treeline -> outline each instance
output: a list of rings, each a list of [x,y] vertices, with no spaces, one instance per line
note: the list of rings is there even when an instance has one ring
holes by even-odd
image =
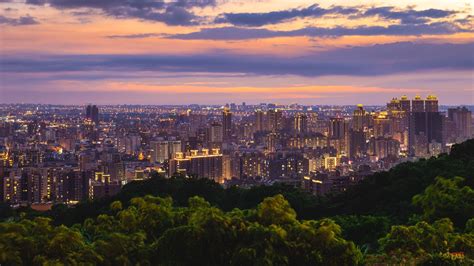
[[[19,244],[4,235],[19,232],[30,238],[25,245],[42,245],[46,243],[37,243],[30,230],[38,230],[35,223],[46,224],[50,235],[37,237],[50,239],[55,235],[65,231],[79,237],[89,253],[95,256],[94,263],[107,264],[123,263],[118,261],[108,261],[105,251],[96,249],[108,241],[133,237],[142,244],[139,249],[147,254],[135,254],[134,247],[126,247],[124,263],[187,265],[186,258],[203,255],[203,265],[226,264],[247,264],[245,259],[259,259],[261,265],[281,264],[286,265],[317,264],[332,265],[375,264],[384,263],[441,265],[473,265],[474,253],[474,139],[452,147],[451,153],[411,163],[403,163],[386,172],[376,173],[342,194],[317,197],[293,187],[283,185],[265,186],[243,189],[235,187],[224,189],[218,184],[206,179],[188,179],[180,177],[166,179],[156,175],[149,180],[132,182],[126,185],[118,195],[110,198],[80,203],[74,208],[56,204],[50,212],[38,213],[24,208],[13,212],[0,205],[9,218],[0,225],[0,239],[0,249],[24,254]],[[212,226],[196,227],[196,223],[189,224],[196,200],[209,216],[225,222],[223,228],[217,221],[209,222],[222,230],[221,235],[213,231]],[[135,213],[142,205],[151,210],[167,208],[167,214],[154,215],[143,210],[133,220],[131,231],[121,231],[120,218],[130,212]],[[321,247],[310,239],[322,241],[315,232],[328,225],[328,232],[341,246]],[[223,238],[234,244],[222,245],[226,252],[217,247],[213,252],[225,254],[225,258],[208,250],[201,241],[217,242],[229,233],[236,238]],[[47,261],[53,262],[67,256],[44,253],[40,248],[37,254],[32,256],[28,262],[43,264],[42,257]],[[268,215],[291,217],[291,223],[283,223],[279,220],[265,220],[267,215],[257,216],[265,204],[274,205]],[[144,220],[149,214],[163,226],[157,231],[146,231],[152,227]],[[109,236],[107,232],[88,231],[87,226],[107,227],[101,223],[109,224],[107,231],[124,234]],[[194,246],[183,246],[190,236]],[[309,256],[300,261],[294,256],[304,254]],[[170,238],[164,238],[171,232],[180,232]],[[5,253],[0,253],[0,265],[4,260]],[[258,225],[263,232],[250,230]],[[214,249],[213,243],[207,243],[209,249]],[[268,244],[264,247],[258,245],[261,241]],[[303,253],[291,253],[297,252],[300,244]],[[243,246],[254,247],[244,251]],[[240,225],[233,224],[235,217]],[[317,252],[311,256],[305,252]],[[216,260],[209,261],[211,254]],[[139,262],[138,257],[147,259]]]
[[[296,213],[281,194],[267,198],[255,208],[245,210],[235,209],[226,213],[198,196],[189,198],[187,207],[176,207],[171,198],[148,196],[132,198],[126,208],[120,201],[111,202],[106,214],[101,214],[95,218],[88,218],[81,224],[76,224],[70,227],[52,225],[50,218],[40,217],[0,223],[0,264],[5,265],[209,265],[336,265],[385,264],[471,265],[474,261],[474,219],[469,220],[463,232],[456,232],[452,223],[448,218],[438,220],[433,223],[419,222],[412,226],[394,226],[387,235],[379,239],[380,253],[365,256],[353,242],[343,238],[341,227],[331,219],[311,220],[298,220]]]
[[[151,196],[133,198],[125,209],[120,201],[112,202],[108,210],[109,214],[102,214],[95,218],[88,218],[81,225],[77,224],[71,227],[61,226],[52,226],[49,218],[38,217],[32,220],[25,219],[15,223],[9,222],[0,223],[0,263],[7,265],[97,264],[110,265],[270,265],[355,265],[361,263],[362,255],[353,243],[342,238],[340,227],[331,220],[307,221],[297,220],[295,212],[281,195],[266,199],[254,209],[244,210],[236,209],[230,212],[223,212],[198,196],[190,198],[186,207],[175,207],[171,198],[163,198]]]

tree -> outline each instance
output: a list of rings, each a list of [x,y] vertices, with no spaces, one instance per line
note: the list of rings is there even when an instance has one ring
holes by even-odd
[[[264,200],[257,208],[257,216],[260,222],[265,225],[276,224],[278,225],[283,224],[290,224],[296,222],[296,213],[282,195],[278,193],[278,195],[272,197],[266,198]]]
[[[465,179],[461,177],[457,177],[449,179],[441,177],[437,177],[434,184],[428,186],[423,193],[420,194],[413,197],[413,205],[420,207],[423,211],[423,215],[426,220],[431,221],[438,219],[447,217],[451,219],[457,226],[462,227],[470,218],[474,217],[474,189],[467,186],[463,186]]]

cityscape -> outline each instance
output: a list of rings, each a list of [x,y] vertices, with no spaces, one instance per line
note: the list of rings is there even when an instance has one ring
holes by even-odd
[[[134,266],[474,266],[474,2],[465,0],[142,0],[0,0],[0,266],[123,265]]]
[[[3,140],[0,150],[2,183],[1,198],[13,206],[30,205],[34,208],[47,209],[56,203],[72,204],[89,199],[97,199],[118,193],[122,186],[132,181],[150,178],[150,174],[156,172],[165,177],[180,176],[211,179],[225,187],[247,187],[282,183],[294,186],[319,196],[344,191],[373,173],[388,170],[399,163],[448,153],[452,145],[473,138],[472,106],[441,107],[435,95],[417,96],[411,99],[405,96],[391,98],[384,106],[319,106],[262,104],[252,105],[231,103],[220,106],[191,105],[173,106],[129,105],[109,105],[99,106],[91,104],[80,106],[5,104],[0,106],[0,136]]]

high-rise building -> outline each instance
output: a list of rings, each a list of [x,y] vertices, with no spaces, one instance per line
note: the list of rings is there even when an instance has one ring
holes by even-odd
[[[60,174],[59,178],[60,182],[57,182],[57,194],[56,196],[58,201],[66,203],[75,203],[79,201],[83,200],[89,196],[89,178],[85,177],[84,172],[79,171],[76,169],[71,169]]]
[[[401,104],[400,100],[396,99],[398,98],[393,98],[388,104],[387,102],[387,107],[388,111],[397,111],[401,110]]]
[[[411,109],[411,105],[410,101],[406,95],[403,95],[400,99],[400,110],[401,108],[400,117],[400,131],[399,129],[400,136],[408,136],[409,134],[410,115]],[[405,149],[408,145],[408,137],[404,138],[400,138],[400,142],[405,146]]]
[[[209,141],[212,143],[222,143],[223,139],[223,128],[221,124],[219,123],[212,123],[209,129]]]
[[[307,117],[308,125],[308,132],[317,132],[318,128],[318,113],[316,112],[311,111],[306,113]]]
[[[181,173],[186,174],[190,176],[194,176],[198,178],[206,178],[211,179],[217,182],[221,182],[223,175],[223,156],[218,149],[212,149],[210,153],[208,149],[203,149],[199,152],[198,150],[192,150],[189,154],[179,153],[176,154],[175,158],[171,159],[169,165],[169,174],[172,175],[176,173]]]
[[[307,158],[304,158],[303,154],[299,153],[279,153],[271,156],[269,166],[269,174],[270,178],[275,179],[298,179],[308,174],[309,166],[309,162]]]
[[[334,171],[340,163],[340,159],[337,157],[331,156],[327,156],[329,157],[324,157],[324,168],[329,171]]]
[[[387,112],[381,112],[375,117],[374,118],[374,135],[377,139],[379,137],[392,136],[393,134],[392,129],[392,125],[391,121]]]
[[[349,124],[344,118],[340,117],[330,117],[329,140],[329,145],[337,149],[337,154],[343,156],[349,156],[350,144]]]
[[[356,109],[354,110],[352,118],[352,128],[353,130],[358,131],[364,130],[364,128],[368,126],[368,115],[366,111],[364,109],[362,104],[358,104]]]
[[[363,156],[367,151],[366,136],[364,131],[358,130],[351,130],[350,133],[350,147],[349,152],[350,158],[358,158]]]
[[[268,111],[266,116],[267,118],[267,128],[269,131],[276,132],[282,129],[283,125],[283,115],[281,111],[281,110],[276,109],[272,109]]]
[[[330,118],[330,124],[329,137],[332,139],[344,139],[344,138],[346,134],[346,129],[345,122],[344,118],[340,117],[334,117]]]
[[[222,160],[222,177],[224,180],[228,180],[232,178],[232,157],[229,155],[223,155]]]
[[[428,95],[426,100],[425,103],[425,111],[428,112],[438,112],[438,100],[436,96],[432,95]]]
[[[412,111],[410,115],[409,132],[409,153],[416,156],[421,156],[425,154],[429,154],[428,148],[428,144],[436,142],[437,143],[444,143],[442,126],[443,124],[443,116],[438,110],[438,101],[436,97],[432,95],[427,97],[426,103],[419,95],[412,101]]]
[[[416,113],[417,112],[424,112],[425,110],[425,101],[420,97],[422,96],[417,95],[412,101],[412,112]]]
[[[472,137],[472,112],[465,107],[459,107],[457,108],[452,108],[448,109],[448,120],[452,121],[455,127],[454,131],[456,137],[456,141],[463,141]]]
[[[264,113],[261,109],[255,111],[255,131],[258,132],[264,131],[266,130],[265,126]]]
[[[151,141],[150,144],[152,151],[151,158],[153,162],[157,162],[162,163],[172,158],[176,155],[176,153],[182,152],[182,146],[181,141],[177,140],[173,141],[166,140],[162,140],[160,141]]]
[[[246,123],[243,125],[242,132],[242,137],[245,139],[249,140],[253,139],[254,134],[255,132],[255,128],[254,124],[250,123]]]
[[[306,133],[308,128],[308,120],[306,114],[300,113],[299,113],[295,116],[294,123],[294,129],[296,133]]]
[[[377,157],[377,159],[392,158],[396,158],[399,156],[400,148],[400,144],[398,141],[391,138],[383,137],[377,137],[379,138],[374,138],[372,139],[373,143],[372,145],[373,149],[373,155]]]
[[[132,155],[136,155],[138,152],[141,146],[141,136],[135,133],[129,135],[124,138],[125,153]]]
[[[410,101],[406,95],[403,95],[400,99],[400,109],[405,112],[409,113],[411,110],[411,106]]]
[[[268,133],[265,138],[265,146],[268,152],[275,152],[277,148],[278,134],[273,132],[269,133]]]
[[[232,114],[229,109],[230,108],[224,108],[223,113],[222,121],[223,133],[223,140],[226,141],[230,140],[232,136]]]
[[[86,118],[97,124],[99,123],[99,110],[97,106],[95,105],[87,105],[86,108]]]
[[[152,161],[162,163],[169,159],[169,145],[168,141],[151,141],[150,144],[152,151]]]

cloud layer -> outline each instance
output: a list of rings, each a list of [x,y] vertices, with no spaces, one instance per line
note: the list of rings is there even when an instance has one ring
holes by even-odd
[[[305,8],[276,11],[261,13],[226,13],[222,14],[216,18],[215,22],[220,23],[228,23],[237,26],[246,26],[255,27],[279,23],[295,19],[308,18],[318,18],[327,15],[334,15],[345,16],[351,18],[357,18],[378,16],[378,17],[390,20],[397,20],[402,24],[420,24],[427,23],[431,19],[447,18],[457,13],[454,11],[435,9],[415,10],[410,8],[406,9],[397,9],[391,6],[379,7],[354,7],[334,6],[327,8],[323,8],[316,4]]]
[[[275,24],[298,18],[319,17],[329,14],[337,14],[342,15],[355,14],[359,12],[357,8],[337,6],[332,7],[327,9],[319,7],[317,3],[306,8],[285,10],[281,11],[275,11],[264,13],[226,13],[222,14],[215,19],[215,23],[229,23],[238,26],[261,26],[271,24]]]
[[[12,26],[16,26],[35,25],[40,23],[35,19],[35,18],[28,15],[17,18],[10,18],[0,15],[0,24],[10,25]]]
[[[149,71],[182,72],[235,73],[241,73],[261,75],[290,75],[311,76],[342,75],[363,76],[382,75],[407,72],[445,69],[458,70],[474,70],[474,43],[460,44],[397,43],[390,44],[345,48],[308,55],[303,57],[289,58],[238,55],[230,53],[213,53],[184,56],[154,55],[71,55],[67,56],[27,57],[23,58],[13,57],[5,57],[3,61],[4,72],[47,72],[108,70],[121,71]]]
[[[436,35],[450,34],[464,32],[470,32],[470,30],[464,29],[450,23],[444,23],[436,23],[416,25],[391,25],[386,27],[382,26],[364,26],[352,28],[343,27],[343,26],[331,28],[311,27],[288,31],[249,28],[233,27],[209,28],[205,28],[195,32],[183,34],[168,35],[167,38],[173,39],[198,40],[237,40],[256,39],[282,37],[296,37],[300,36],[315,37],[330,37],[353,36],[375,36],[379,35],[398,36]]]
[[[48,5],[60,9],[89,8],[99,9],[107,15],[112,17],[124,19],[129,18],[136,18],[144,20],[156,21],[165,23],[169,25],[194,25],[199,23],[200,18],[193,13],[190,9],[196,7],[215,6],[216,0],[180,0],[174,1],[150,0],[69,0],[27,0],[26,3],[33,5]]]

